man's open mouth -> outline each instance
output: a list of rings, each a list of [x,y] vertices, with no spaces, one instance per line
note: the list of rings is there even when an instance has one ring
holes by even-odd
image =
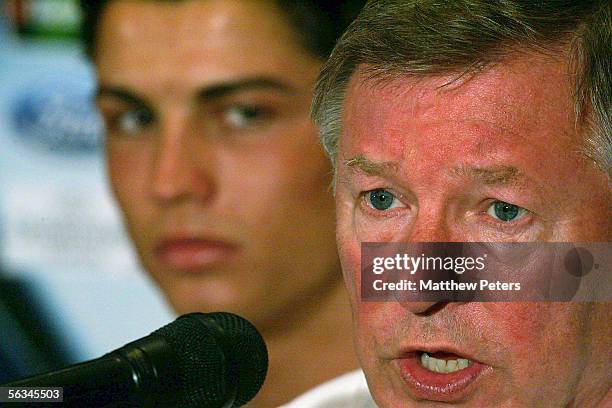
[[[468,367],[472,364],[472,361],[464,358],[461,358],[453,354],[449,353],[438,352],[430,354],[426,352],[422,352],[420,358],[421,366],[430,371],[438,373],[453,373],[464,369]]]
[[[410,389],[415,397],[428,400],[452,402],[460,400],[468,395],[472,389],[471,385],[475,383],[479,377],[491,368],[487,365],[461,354],[456,350],[439,349],[413,350],[404,353],[396,362],[401,376]]]

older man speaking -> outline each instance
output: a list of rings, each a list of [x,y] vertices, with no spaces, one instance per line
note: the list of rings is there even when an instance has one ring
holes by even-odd
[[[610,186],[612,159],[610,100],[611,94],[611,3],[607,1],[397,1],[372,1],[336,47],[321,76],[316,89],[313,114],[321,129],[322,141],[336,168],[337,236],[343,270],[352,304],[359,357],[375,400],[380,407],[446,406],[450,403],[468,407],[612,407],[612,326],[610,320],[612,305],[608,302],[367,302],[361,296],[361,244],[365,242],[610,242],[612,197]]]

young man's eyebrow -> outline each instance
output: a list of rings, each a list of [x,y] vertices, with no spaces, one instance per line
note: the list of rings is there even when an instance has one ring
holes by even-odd
[[[290,95],[298,92],[296,88],[284,82],[268,77],[253,77],[236,80],[230,80],[201,87],[197,92],[197,99],[203,102],[221,98],[236,92],[263,89],[276,90]],[[112,97],[133,105],[143,106],[147,105],[146,101],[132,92],[120,86],[114,86],[100,85],[96,91],[95,96],[97,100],[104,97]]]
[[[132,92],[121,87],[118,87],[101,85],[97,88],[95,95],[96,100],[107,97],[118,99],[124,102],[132,105],[141,106],[146,106],[147,102]]]
[[[198,91],[198,100],[206,102],[212,100],[224,97],[237,92],[262,89],[265,90],[276,90],[284,93],[291,94],[298,92],[293,86],[273,78],[265,77],[253,77],[236,80],[231,80],[210,85],[204,87]]]
[[[362,154],[357,155],[344,161],[344,165],[354,170],[365,174],[371,176],[387,177],[396,173],[399,167],[399,163],[390,161],[386,161],[380,162],[371,160]]]

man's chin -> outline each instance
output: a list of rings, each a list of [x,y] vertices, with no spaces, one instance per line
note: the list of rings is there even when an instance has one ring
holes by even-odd
[[[196,312],[209,313],[207,312],[225,311],[239,314],[238,312],[249,308],[246,300],[247,296],[241,296],[232,295],[230,289],[222,289],[215,285],[217,288],[213,289],[213,285],[203,282],[176,281],[171,283],[163,283],[159,285],[161,291],[165,296],[166,300],[176,313],[181,314]]]

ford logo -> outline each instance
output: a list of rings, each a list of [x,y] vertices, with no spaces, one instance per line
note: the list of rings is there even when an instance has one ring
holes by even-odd
[[[21,89],[14,99],[12,114],[12,122],[16,131],[14,136],[21,142],[52,152],[63,153],[92,153],[98,151],[102,143],[103,127],[102,122],[93,103],[91,95],[91,84],[88,80],[76,77],[63,76],[56,78],[47,78],[43,80],[34,81]]]

